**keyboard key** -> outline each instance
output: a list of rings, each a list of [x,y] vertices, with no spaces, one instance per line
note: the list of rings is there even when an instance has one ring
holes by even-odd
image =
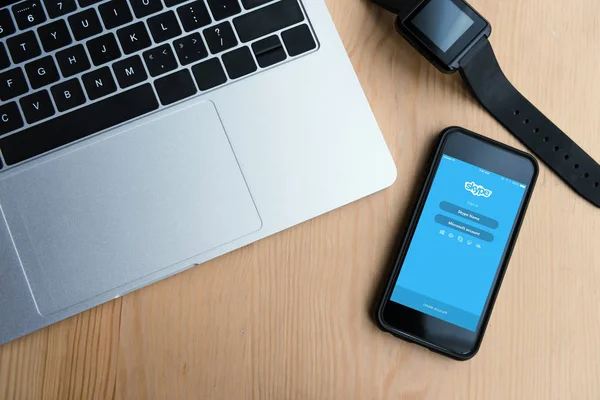
[[[9,38],[6,42],[14,63],[16,64],[36,57],[41,54],[41,50],[37,40],[33,31],[29,31],[17,36]]]
[[[12,7],[12,11],[19,29],[24,30],[44,22],[46,21],[46,16],[42,7],[40,0],[29,0],[20,3]]]
[[[307,52],[316,48],[316,43],[307,24],[298,26],[283,32],[281,36],[290,56],[295,56]]]
[[[51,18],[56,18],[67,14],[72,12],[76,10],[77,6],[76,5],[75,0],[44,0],[44,4],[48,13]]]
[[[181,29],[174,12],[172,11],[169,11],[150,18],[147,21],[150,31],[155,42],[158,43],[171,39],[181,34]]]
[[[47,90],[44,90],[21,98],[19,102],[23,111],[26,121],[31,124],[49,117],[56,114]]]
[[[237,39],[229,22],[223,22],[223,23],[213,26],[204,30],[203,33],[211,53],[215,54],[236,46],[238,43]]]
[[[32,88],[36,89],[55,82],[59,80],[59,74],[53,58],[50,56],[46,56],[25,65],[25,69]]]
[[[282,44],[277,35],[273,35],[253,43],[252,45],[252,49],[259,65],[262,69],[268,67],[286,59],[286,54]]]
[[[78,0],[80,7],[84,8],[97,3],[104,0]]]
[[[7,51],[3,43],[0,42],[0,69],[8,68],[11,64]]]
[[[113,66],[113,70],[121,88],[126,88],[145,81],[148,77],[142,62],[139,56],[135,55],[127,59],[117,62]]]
[[[249,48],[245,46],[244,47],[237,49],[223,55],[222,59],[228,74],[231,79],[236,79],[256,71],[257,67]]]
[[[7,36],[15,32],[15,27],[9,10],[6,8],[4,9],[0,9],[0,38]]]
[[[108,33],[104,35],[88,41],[86,45],[90,54],[93,64],[97,66],[114,60],[120,57],[121,53],[113,33]]]
[[[8,166],[39,155],[88,136],[143,115],[157,109],[159,105],[151,85],[145,84],[140,86],[104,99],[81,108],[74,112],[62,115],[38,125],[24,130],[17,134],[8,136],[0,140],[0,149]]]
[[[0,74],[0,100],[5,101],[20,95],[28,91],[28,86],[23,72],[21,68],[15,68],[4,72]]]
[[[164,45],[154,48],[143,53],[143,57],[146,65],[151,76],[155,77],[164,73],[168,72],[177,68],[177,63],[171,47],[168,43]]]
[[[189,0],[165,0],[165,5],[168,7],[172,7],[187,1]]]
[[[94,100],[112,93],[117,90],[116,84],[108,67],[104,67],[83,75],[82,80],[87,93],[90,100]]]
[[[273,0],[241,0],[243,5],[245,9],[251,9],[260,6],[269,2]]]
[[[120,29],[116,32],[125,54],[130,54],[150,46],[151,42],[148,32],[143,22],[139,22]]]
[[[196,87],[188,69],[184,69],[158,79],[154,83],[156,89],[161,103],[164,105],[168,105],[194,95],[197,91]]]
[[[96,11],[91,8],[68,17],[69,24],[76,39],[77,40],[82,40],[102,32],[102,27]]]
[[[227,77],[218,58],[213,58],[209,60],[193,66],[192,71],[197,84],[201,91],[205,91],[222,84],[227,81]]]
[[[241,8],[237,0],[207,0],[213,16],[217,21],[224,19],[237,14],[241,12]]]
[[[126,0],[111,0],[111,1],[104,3],[99,6],[99,11],[102,19],[106,28],[107,29],[111,29],[125,24],[131,22],[133,18],[128,6]]]
[[[0,135],[6,134],[19,128],[23,126],[24,124],[17,105],[16,102],[12,102],[0,106]]]
[[[56,59],[64,77],[68,77],[84,71],[90,68],[90,63],[84,49],[83,45],[79,44],[56,53]]]
[[[177,12],[182,23],[184,30],[187,32],[198,29],[211,23],[211,19],[206,6],[203,1],[195,1],[191,3],[177,8]]]
[[[163,9],[163,5],[161,0],[129,0],[130,3],[137,18],[142,18],[149,15],[159,12]]]
[[[259,9],[235,18],[233,22],[241,41],[246,42],[265,36],[304,20],[302,12],[296,0],[283,0]]]
[[[80,83],[78,79],[73,78],[52,87],[51,90],[56,105],[59,111],[66,111],[85,103],[86,99]]]
[[[43,49],[48,52],[67,46],[72,43],[72,39],[64,20],[58,20],[56,21],[38,28],[38,33]]]
[[[186,65],[204,58],[208,56],[208,53],[199,34],[195,33],[177,40],[173,43],[181,65]]]

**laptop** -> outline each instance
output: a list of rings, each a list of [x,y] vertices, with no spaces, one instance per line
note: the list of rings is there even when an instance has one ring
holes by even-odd
[[[28,0],[1,2],[0,23],[0,343],[4,343],[388,187],[396,178],[395,166],[323,1],[309,0]]]

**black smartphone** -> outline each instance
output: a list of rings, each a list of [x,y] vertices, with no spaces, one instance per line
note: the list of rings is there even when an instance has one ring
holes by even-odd
[[[377,321],[382,329],[404,339],[458,360],[467,360],[477,353],[506,269],[538,175],[537,161],[528,154],[459,127],[451,127],[443,132],[427,178],[391,276],[377,310]]]

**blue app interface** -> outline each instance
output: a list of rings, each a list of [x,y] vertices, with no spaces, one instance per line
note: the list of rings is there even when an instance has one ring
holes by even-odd
[[[443,155],[391,297],[392,301],[475,332],[496,275],[518,212],[527,189],[526,185],[449,156]]]

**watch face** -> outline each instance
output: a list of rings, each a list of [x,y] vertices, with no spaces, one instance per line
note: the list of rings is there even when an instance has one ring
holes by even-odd
[[[463,0],[426,0],[403,22],[404,27],[431,53],[445,65],[449,65],[468,46],[481,34],[488,25],[487,21],[483,18]]]

